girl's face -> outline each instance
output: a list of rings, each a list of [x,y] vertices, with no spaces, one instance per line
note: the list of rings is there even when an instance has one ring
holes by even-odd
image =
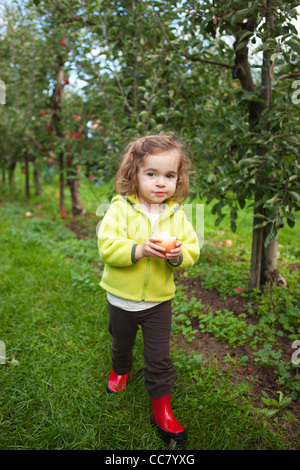
[[[138,196],[141,203],[150,211],[152,204],[161,204],[175,193],[178,176],[178,170],[180,158],[178,152],[174,150],[175,151],[169,151],[144,157],[137,176],[138,184]]]

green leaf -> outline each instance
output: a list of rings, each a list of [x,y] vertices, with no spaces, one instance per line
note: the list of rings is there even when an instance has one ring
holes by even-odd
[[[221,215],[220,217],[215,220],[215,226],[219,226],[220,224],[223,220],[225,216],[225,214]]]
[[[284,214],[284,216],[287,220],[287,222],[290,228],[293,228],[295,224],[295,219],[294,214],[289,213],[285,213],[287,214]]]
[[[254,226],[253,228],[256,229],[265,227],[269,222],[268,220],[263,222],[262,222],[255,225]]]
[[[251,9],[253,8],[247,8],[243,9],[236,11],[232,17],[231,22],[232,25],[242,21],[242,20],[251,16],[253,10]]]
[[[288,191],[288,195],[289,193],[293,198],[294,199],[298,202],[300,201],[300,197],[299,193],[298,193],[294,191]]]
[[[238,197],[238,202],[240,206],[241,209],[244,209],[246,203],[245,199],[239,198]]]
[[[247,45],[247,41],[243,41],[237,45],[235,49],[236,53],[237,52],[242,49]]]
[[[264,246],[267,247],[276,236],[277,235],[277,231],[273,225],[272,227],[264,242]]]
[[[294,37],[285,42],[296,52],[296,53],[300,55],[300,40],[298,38]]]
[[[236,230],[237,226],[235,221],[231,220],[231,228],[232,232],[236,232]]]
[[[271,205],[272,206],[279,200],[279,196],[277,193],[276,195],[269,199],[264,203],[263,207],[266,207]]]
[[[207,182],[210,183],[215,182],[217,180],[216,176],[212,171],[207,177]]]

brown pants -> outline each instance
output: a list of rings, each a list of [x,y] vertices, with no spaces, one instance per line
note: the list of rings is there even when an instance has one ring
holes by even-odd
[[[112,367],[115,373],[119,375],[123,375],[131,371],[133,360],[132,352],[138,329],[138,325],[141,325],[144,343],[144,355],[145,367],[144,372],[146,388],[151,398],[160,398],[170,393],[174,385],[175,376],[177,371],[170,358],[169,353],[169,343],[171,331],[171,322],[172,316],[171,305],[171,301],[166,301],[154,307],[137,312],[127,311],[112,305],[108,302],[109,320],[109,331],[112,336],[112,345],[111,349]]]

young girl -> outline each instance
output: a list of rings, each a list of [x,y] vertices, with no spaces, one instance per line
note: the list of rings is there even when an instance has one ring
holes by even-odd
[[[100,284],[107,292],[109,319],[109,330],[112,336],[111,356],[112,360],[110,375],[107,386],[108,392],[117,393],[125,389],[132,367],[132,352],[139,324],[143,334],[145,367],[144,371],[145,385],[152,401],[152,409],[151,422],[158,426],[162,438],[166,441],[173,439],[177,441],[186,439],[186,431],[173,416],[170,403],[170,397],[174,382],[176,370],[169,356],[169,343],[171,331],[171,300],[176,292],[173,276],[174,269],[184,269],[193,265],[199,257],[199,245],[195,231],[186,218],[181,203],[187,196],[188,188],[188,169],[190,162],[184,152],[182,143],[170,135],[161,134],[148,136],[133,141],[126,147],[121,165],[116,177],[116,189],[119,195],[113,198],[111,206],[105,215],[98,232],[98,243],[100,256],[104,263],[104,271]],[[176,246],[170,252],[155,243],[163,241],[157,232],[169,232],[170,236],[177,238]]]

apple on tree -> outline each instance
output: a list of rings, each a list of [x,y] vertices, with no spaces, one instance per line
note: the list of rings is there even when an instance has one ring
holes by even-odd
[[[171,250],[176,248],[176,246],[177,238],[173,236],[173,237],[166,231],[160,231],[162,232],[158,232],[153,236],[160,239],[161,241],[159,242],[157,241],[154,243],[166,249],[165,254],[170,253]]]
[[[73,131],[72,134],[72,136],[76,139],[80,139],[81,137],[81,136],[77,131]]]

